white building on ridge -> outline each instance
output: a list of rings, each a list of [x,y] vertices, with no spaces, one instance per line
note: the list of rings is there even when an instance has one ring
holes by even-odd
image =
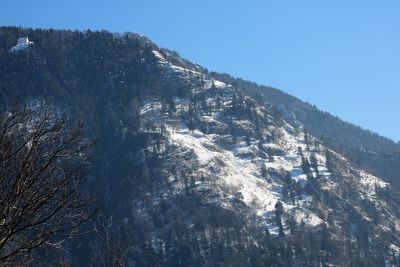
[[[16,45],[9,50],[9,52],[16,52],[30,48],[28,47],[34,43],[31,41],[29,41],[28,37],[19,37],[17,41],[17,45]]]

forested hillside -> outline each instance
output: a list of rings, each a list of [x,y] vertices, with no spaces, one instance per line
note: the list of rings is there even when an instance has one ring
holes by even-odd
[[[95,195],[102,208],[97,222],[107,226],[107,239],[100,233],[90,233],[67,245],[60,256],[71,266],[104,265],[151,266],[382,266],[396,263],[400,250],[400,204],[397,171],[398,145],[389,140],[344,122],[275,89],[260,86],[221,74],[209,73],[206,69],[179,57],[177,53],[159,47],[146,38],[132,33],[118,34],[108,32],[28,29],[12,27],[0,27],[0,97],[3,107],[10,107],[17,102],[35,106],[49,105],[58,113],[84,122],[88,138],[98,139],[85,193]],[[27,36],[34,43],[19,51],[10,51],[20,36]]]
[[[320,111],[316,107],[293,96],[287,94],[275,88],[264,86],[238,78],[235,78],[227,74],[211,73],[217,78],[227,82],[234,83],[238,85],[254,97],[260,100],[276,106],[287,121],[294,125],[303,125],[308,129],[310,133],[324,141],[328,146],[344,154],[354,162],[374,173],[394,183],[400,183],[399,171],[400,153],[400,145],[392,140],[342,120],[326,112]]]

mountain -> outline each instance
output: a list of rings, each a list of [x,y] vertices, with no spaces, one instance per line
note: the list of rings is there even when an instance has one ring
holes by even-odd
[[[399,184],[396,175],[399,147],[392,141],[342,121],[276,89],[261,86],[224,74],[210,73],[204,68],[181,58],[176,52],[160,48],[145,37],[130,33],[118,34],[106,32],[28,29],[12,27],[0,27],[0,99],[5,106],[16,101],[38,105],[50,104],[58,111],[85,122],[90,137],[99,139],[86,193],[95,194],[104,204],[103,215],[112,215],[113,221],[108,242],[122,265],[139,266],[382,266],[396,263],[400,250],[400,213]],[[96,254],[93,242],[98,237],[91,235],[78,240],[79,246],[69,246],[63,256],[73,266],[87,266],[91,259],[101,265],[101,253]],[[23,50],[10,52],[19,38],[27,36],[33,43]]]
[[[259,98],[277,107],[289,123],[303,125],[314,135],[325,141],[326,145],[344,154],[362,167],[379,176],[398,184],[400,180],[399,176],[400,168],[398,163],[400,159],[400,144],[393,141],[387,138],[344,121],[326,112],[322,112],[315,107],[283,92],[274,88],[263,86],[224,74],[213,73],[214,76],[224,81],[237,84],[254,97]]]

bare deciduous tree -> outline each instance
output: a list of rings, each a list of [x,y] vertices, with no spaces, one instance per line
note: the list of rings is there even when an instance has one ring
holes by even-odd
[[[83,138],[83,125],[69,123],[65,116],[61,118],[48,108],[21,108],[16,105],[10,110],[0,112],[0,265],[30,260],[36,249],[57,248],[62,248],[65,241],[82,234],[82,227],[90,218],[93,214],[91,207],[92,200],[82,196],[80,191],[88,166],[91,141]]]
[[[113,215],[106,219],[99,218],[101,223],[95,223],[95,230],[96,236],[92,243],[92,252],[93,254],[89,266],[125,266],[127,262],[129,251],[133,249],[127,245],[122,236],[122,225],[113,225]]]

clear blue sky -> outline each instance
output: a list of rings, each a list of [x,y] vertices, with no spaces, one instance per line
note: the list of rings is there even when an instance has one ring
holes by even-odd
[[[400,140],[400,125],[398,119],[400,112],[400,0],[371,1],[367,0],[334,0],[330,1],[264,0],[201,0],[197,1],[183,0],[107,0],[68,0],[63,1],[47,0],[19,0],[15,1],[5,1],[1,5],[0,25],[15,25],[28,27],[82,29],[105,29],[117,32],[131,31],[145,35],[161,46],[176,50],[184,57],[215,71],[224,72],[263,84],[274,86],[314,104],[321,109],[396,140]]]

